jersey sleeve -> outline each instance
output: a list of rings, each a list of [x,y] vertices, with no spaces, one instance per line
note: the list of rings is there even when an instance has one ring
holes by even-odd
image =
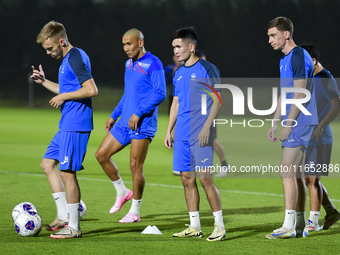
[[[207,61],[202,61],[202,60],[200,61],[202,65],[205,69],[207,73],[207,79],[209,79],[205,82],[209,84],[214,88],[215,88],[215,85],[221,83],[220,74],[220,73],[217,67],[209,62]],[[222,90],[219,88],[214,89],[218,92]]]
[[[81,84],[88,80],[92,78],[92,76],[90,72],[87,68],[79,51],[80,50],[75,49],[70,51],[70,55],[68,59],[69,63],[79,82],[79,84]]]
[[[124,93],[120,101],[116,107],[115,108],[110,117],[114,119],[115,120],[116,120],[121,116],[122,112],[123,105],[124,103],[125,93]]]
[[[294,50],[292,54],[291,61],[291,66],[293,74],[293,78],[294,80],[301,79],[305,79],[307,78],[306,71],[306,65],[304,53],[302,49],[298,48],[296,49],[292,49]]]
[[[149,74],[151,78],[151,82],[153,86],[153,91],[150,91],[150,95],[143,105],[141,105],[136,109],[135,114],[139,117],[149,113],[157,107],[166,97],[166,91],[165,76],[163,66],[161,62],[157,59],[158,60],[153,61],[149,69]]]

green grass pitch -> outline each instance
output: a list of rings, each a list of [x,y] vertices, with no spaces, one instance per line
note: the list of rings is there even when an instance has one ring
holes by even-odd
[[[196,239],[175,239],[171,234],[183,230],[189,219],[180,178],[172,174],[172,151],[166,149],[163,144],[167,121],[167,115],[159,115],[159,130],[151,145],[144,167],[146,183],[141,210],[141,223],[121,224],[117,221],[126,214],[132,203],[127,203],[118,214],[110,215],[109,211],[115,200],[115,189],[97,162],[94,155],[105,135],[104,124],[110,112],[94,112],[95,129],[92,133],[84,163],[85,169],[78,174],[83,199],[87,206],[87,213],[81,224],[83,235],[82,239],[54,240],[49,237],[50,232],[43,229],[37,237],[24,238],[16,234],[11,217],[11,212],[15,205],[24,201],[30,201],[37,207],[45,225],[53,221],[56,214],[55,205],[46,178],[40,168],[40,161],[47,147],[57,130],[60,114],[59,110],[51,110],[11,108],[0,108],[0,254],[226,254],[339,254],[339,239],[340,223],[335,224],[330,230],[310,233],[309,237],[304,239],[274,240],[266,240],[264,235],[281,226],[284,216],[282,184],[278,174],[265,174],[231,173],[228,178],[214,179],[220,191],[224,218],[227,234],[226,239],[212,244],[204,239],[213,231],[213,218],[204,192],[200,188],[201,200],[200,206],[202,227],[204,238]],[[281,157],[280,143],[273,144],[267,140],[266,134],[270,124],[266,123],[264,127],[258,128],[224,125],[218,126],[218,139],[224,146],[229,163],[238,169],[242,166],[278,165]],[[119,168],[120,173],[127,187],[132,188],[129,166],[129,147],[113,157]],[[336,207],[340,209],[339,173],[323,180]],[[334,122],[332,126],[334,137],[332,164],[339,164],[340,142],[340,123]],[[156,225],[163,235],[141,235],[142,230],[149,225]],[[320,219],[321,225],[325,213],[322,208]],[[306,213],[309,217],[309,200],[307,200]],[[215,164],[219,162],[215,154]]]

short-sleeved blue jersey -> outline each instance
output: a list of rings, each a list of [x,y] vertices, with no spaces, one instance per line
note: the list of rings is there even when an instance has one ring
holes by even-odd
[[[173,80],[175,87],[175,92],[174,96],[178,97],[179,106],[175,132],[175,139],[185,141],[195,142],[205,122],[209,115],[212,105],[214,102],[210,95],[206,92],[207,90],[211,94],[215,93],[210,88],[204,85],[205,84],[214,87],[216,83],[220,83],[220,72],[214,65],[209,62],[202,59],[199,59],[196,63],[191,66],[184,66],[184,65],[176,70]],[[202,94],[206,94],[206,115],[202,115]],[[220,91],[218,88],[216,91]]]
[[[59,94],[77,91],[82,87],[81,84],[92,78],[90,59],[84,51],[78,48],[73,47],[64,58],[59,69],[58,81],[59,85]],[[60,131],[76,131],[85,132],[93,130],[93,123],[92,102],[91,98],[83,98],[85,99],[69,100],[64,102],[61,106],[61,119],[59,123],[59,127]]]
[[[323,69],[316,75],[314,79],[315,83],[315,87],[317,107],[318,115],[319,122],[325,118],[332,106],[330,102],[332,100],[340,95],[337,84],[335,80],[329,71],[325,69]],[[313,145],[318,144],[316,145],[328,144],[333,142],[333,137],[331,129],[329,123],[323,130],[319,138],[317,144],[315,138],[309,141],[309,145]]]
[[[160,60],[149,52],[148,52],[136,61],[130,59],[125,63],[124,92],[122,99],[112,113],[111,117],[116,120],[120,117],[119,124],[125,127],[128,127],[129,120],[134,113],[140,118],[137,131],[152,132],[157,132],[157,124],[158,106],[166,97],[166,90],[164,70],[163,66]]]
[[[281,58],[280,63],[280,83],[281,89],[285,87],[294,87],[294,80],[307,79],[306,89],[310,91],[311,95],[311,99],[303,105],[312,115],[305,115],[304,113],[300,112],[296,119],[298,125],[314,125],[318,124],[318,120],[315,97],[315,85],[313,81],[313,74],[314,70],[313,65],[313,61],[307,51],[300,47],[296,46],[286,55]],[[286,104],[286,115],[282,115],[283,120],[287,119],[289,115],[291,107],[291,104]],[[286,96],[287,99],[293,99],[295,93],[287,93]]]

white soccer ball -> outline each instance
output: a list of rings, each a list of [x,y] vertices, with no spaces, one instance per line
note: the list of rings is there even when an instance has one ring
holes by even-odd
[[[40,216],[35,212],[31,211],[22,211],[16,218],[14,222],[16,232],[21,236],[26,237],[34,236],[38,235],[42,228],[42,220]]]
[[[29,211],[33,212],[38,213],[37,209],[32,203],[28,202],[22,202],[18,204],[17,204],[14,208],[12,212],[12,218],[14,222],[16,218],[20,213],[21,213],[25,211]]]
[[[85,205],[84,201],[80,200],[80,209],[79,207],[80,211],[80,220],[83,219],[87,211],[86,205]]]

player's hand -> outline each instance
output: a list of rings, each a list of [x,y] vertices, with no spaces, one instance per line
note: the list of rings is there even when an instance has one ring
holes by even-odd
[[[203,127],[198,136],[199,143],[200,147],[204,147],[209,142],[210,128]]]
[[[165,137],[164,142],[166,148],[171,149],[172,147],[172,140],[170,132],[168,133],[167,133]]]
[[[63,104],[65,100],[64,100],[63,96],[64,98],[63,94],[60,94],[52,98],[49,102],[51,106],[55,108],[59,108],[59,106]]]
[[[273,126],[275,127],[271,127],[268,132],[267,135],[268,139],[272,142],[278,142],[278,140],[275,136],[276,130],[277,132],[277,127]]]
[[[130,129],[133,130],[137,130],[138,124],[140,117],[139,117],[135,114],[134,114],[130,117],[129,122],[128,124]]]
[[[31,67],[33,72],[31,76],[30,75],[31,80],[32,78],[36,83],[41,84],[45,81],[45,76],[44,72],[42,68],[42,65],[39,65],[39,70],[37,69],[32,65]]]
[[[293,127],[289,127],[285,126],[281,131],[280,134],[279,139],[281,142],[287,140],[291,132],[292,128]]]
[[[311,139],[316,138],[316,142],[318,142],[318,140],[323,130],[318,127],[320,126],[317,126],[314,130],[311,136],[310,140],[313,140]]]
[[[112,118],[111,117],[106,121],[105,126],[105,130],[107,133],[111,130],[114,125],[116,121]]]

